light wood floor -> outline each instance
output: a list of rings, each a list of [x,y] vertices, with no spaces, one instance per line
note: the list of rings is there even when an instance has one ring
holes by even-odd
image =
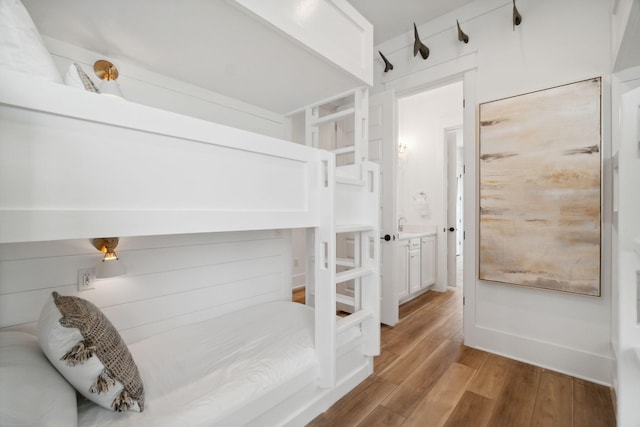
[[[462,320],[461,291],[451,291],[441,293],[431,291],[401,306],[400,311],[401,322],[393,328],[383,326],[381,355],[375,359],[375,373],[310,423],[310,427],[339,426],[462,426],[466,427],[505,426],[615,427],[615,417],[609,388],[548,370],[467,347],[462,344]],[[304,302],[304,291],[294,292],[294,301]]]

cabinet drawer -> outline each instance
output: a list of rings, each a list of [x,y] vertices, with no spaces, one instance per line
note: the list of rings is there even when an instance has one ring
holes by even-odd
[[[409,244],[410,250],[419,250],[420,248],[421,243],[421,239],[419,238],[414,238],[409,240]]]

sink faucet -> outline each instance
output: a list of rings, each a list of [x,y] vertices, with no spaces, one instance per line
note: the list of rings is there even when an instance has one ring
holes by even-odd
[[[402,217],[399,217],[398,220],[398,231],[401,232],[402,232],[407,221],[406,218]]]

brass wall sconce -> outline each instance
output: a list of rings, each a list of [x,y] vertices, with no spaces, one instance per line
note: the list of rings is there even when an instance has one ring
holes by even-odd
[[[94,63],[94,72],[102,81],[98,89],[102,93],[123,98],[119,85],[116,81],[119,75],[117,68],[110,62],[106,60],[99,60]]]
[[[124,274],[126,270],[122,262],[120,262],[115,250],[119,242],[119,238],[115,237],[110,238],[100,238],[92,239],[91,242],[94,247],[105,254],[103,258],[96,268],[96,278],[106,278],[119,276]]]

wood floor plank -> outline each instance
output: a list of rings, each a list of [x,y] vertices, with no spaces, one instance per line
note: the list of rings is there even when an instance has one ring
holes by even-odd
[[[396,353],[386,349],[382,349],[380,355],[374,358],[374,375],[378,375],[385,370],[396,361],[400,357]]]
[[[435,427],[443,426],[447,421],[451,413],[464,393],[476,370],[461,364],[452,363],[431,390],[417,406],[403,425],[403,427],[423,427],[427,425]]]
[[[512,364],[511,360],[501,356],[489,353],[472,382],[469,386],[468,390],[491,399],[496,399],[501,393],[508,376],[509,370]]]
[[[384,348],[384,346],[388,345],[389,340],[395,335],[397,334],[395,328],[387,326],[388,325],[381,325],[381,347]]]
[[[509,371],[509,375],[502,392],[497,401],[488,425],[494,427],[528,427],[531,423],[534,406],[542,369],[541,368],[513,360],[513,365]]]
[[[432,331],[427,334],[426,330],[424,334],[411,336],[402,332],[397,332],[393,334],[388,334],[389,338],[385,346],[381,347],[384,349],[390,349],[395,353],[401,355],[409,354],[414,351],[413,347],[415,347],[421,340],[430,335],[432,336],[436,335],[438,340],[441,341],[445,339],[445,334],[440,331]]]
[[[411,375],[417,368],[421,364],[436,350],[443,340],[436,332],[421,339],[417,344],[412,347],[411,351],[406,350],[404,356],[400,357],[385,370],[380,373],[380,377],[395,384],[400,384]]]
[[[371,414],[360,423],[357,427],[383,427],[385,426],[392,427],[402,426],[406,418],[388,409],[381,405],[378,405]]]
[[[418,404],[423,397],[431,390],[434,385],[458,356],[461,348],[459,344],[446,340],[425,360],[413,370],[410,376],[405,379],[383,402],[384,406],[403,416],[408,417]]]
[[[405,318],[419,310],[423,309],[426,305],[431,304],[437,299],[437,295],[432,292],[427,292],[399,306],[399,316],[401,319]]]
[[[544,370],[541,375],[534,408],[531,427],[562,427],[571,426],[573,422],[573,380],[571,377],[550,371]]]
[[[616,426],[615,414],[611,402],[609,388],[579,379],[574,379],[573,383],[574,387],[574,415],[573,426],[578,427],[593,427]]]
[[[452,412],[444,427],[483,427],[487,426],[489,420],[496,401],[469,391],[465,392]]]
[[[320,414],[309,423],[305,426],[308,427],[329,427],[333,424],[328,420],[324,414]]]
[[[326,420],[332,425],[356,425],[367,417],[396,387],[396,386],[376,376],[371,376],[357,387],[353,392],[348,394],[337,402],[323,414],[322,420]]]
[[[452,332],[448,325],[455,323],[454,318],[460,315],[457,313],[449,313],[442,306],[429,311],[416,313],[404,323],[402,332],[408,336],[414,338],[419,338],[435,331],[441,334],[448,335]]]
[[[460,355],[456,361],[456,362],[469,367],[479,370],[482,365],[487,358],[489,353],[466,346],[463,345]]]

